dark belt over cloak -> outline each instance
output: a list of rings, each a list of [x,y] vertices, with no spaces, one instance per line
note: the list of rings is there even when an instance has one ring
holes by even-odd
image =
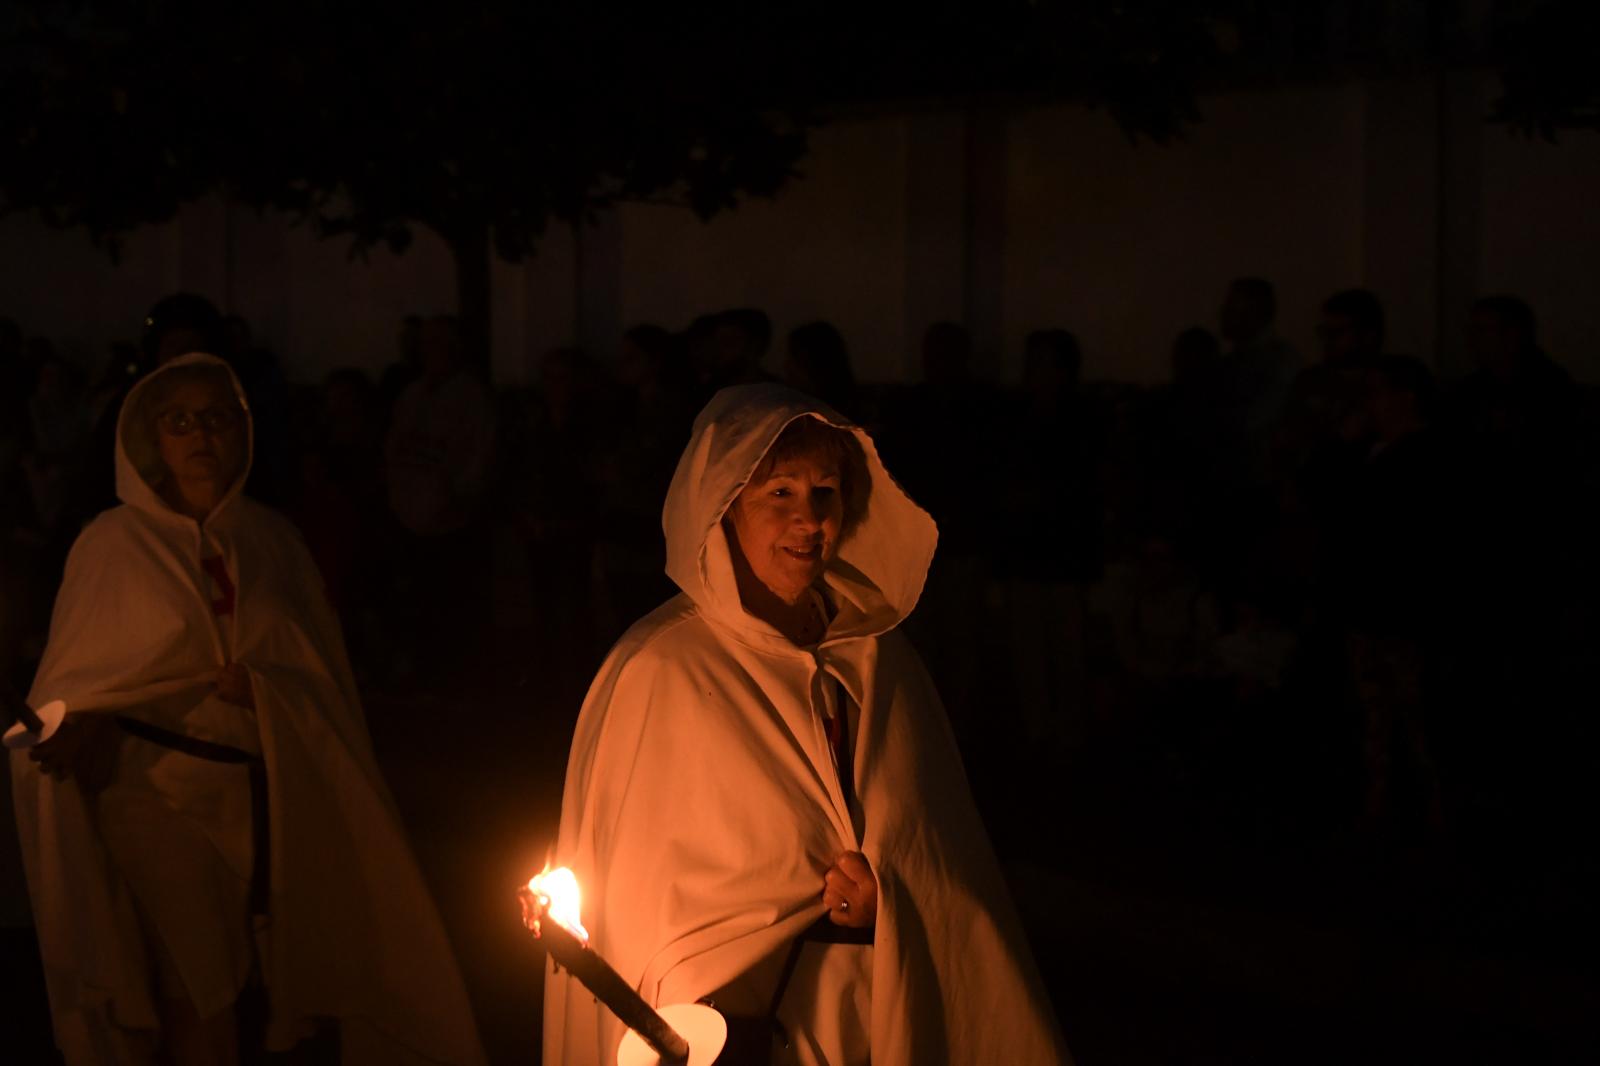
[[[252,916],[268,914],[270,909],[270,848],[267,782],[264,759],[238,748],[200,739],[162,728],[132,717],[117,715],[115,720],[126,733],[155,745],[210,762],[245,765],[248,769],[251,804],[252,865],[248,892],[249,912]]]

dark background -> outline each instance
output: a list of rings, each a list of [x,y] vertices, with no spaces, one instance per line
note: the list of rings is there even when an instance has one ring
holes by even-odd
[[[982,293],[1000,290],[974,218],[953,299],[904,329],[906,352],[872,360],[905,373],[842,374],[835,350],[780,323],[763,352],[759,317],[685,304],[654,333],[580,322],[587,350],[540,351],[536,383],[493,377],[493,460],[453,541],[421,539],[396,522],[384,485],[394,401],[438,339],[434,311],[453,310],[462,373],[490,371],[496,270],[638,203],[677,205],[717,224],[761,198],[801,196],[812,147],[860,116],[989,116],[1088,106],[1153,153],[1205,136],[1208,101],[1370,79],[1477,80],[1493,88],[1471,120],[1573,155],[1593,148],[1599,64],[1592,6],[1578,3],[933,4],[911,13],[822,4],[650,11],[487,4],[350,17],[312,5],[0,5],[0,199],[10,277],[88,237],[110,258],[211,198],[378,256],[447,247],[454,299],[388,324],[401,356],[382,376],[283,349],[271,330],[218,321],[216,343],[247,378],[261,441],[251,491],[299,521],[340,609],[378,749],[456,943],[493,1062],[537,1061],[540,953],[519,931],[512,889],[542,864],[552,839],[571,724],[600,656],[626,625],[672,592],[659,573],[658,503],[693,412],[714,385],[768,373],[819,393],[870,428],[893,472],[941,523],[941,553],[910,633],[933,669],[1070,1044],[1081,1063],[1595,1062],[1595,895],[1596,391],[1561,368],[1600,367],[1596,351],[1545,350],[1539,324],[1485,290],[1430,304],[1379,283],[1410,266],[1401,251],[1324,291],[1283,298],[1272,333],[1302,339],[1297,355],[1237,322],[1227,273],[1202,294],[1142,291],[1140,309],[1163,320],[1198,303],[1216,310],[1167,354],[1106,352],[1055,337],[996,351]],[[125,346],[84,351],[50,330],[65,319],[0,291],[0,459],[0,667],[25,691],[67,546],[103,497],[109,456],[93,429],[146,360],[140,315],[171,287],[162,275],[112,332]],[[49,1062],[41,982],[12,842],[0,864],[11,1063]],[[1390,323],[1427,321],[1428,347],[1340,346],[1363,319],[1326,298],[1361,285],[1375,289]],[[1553,255],[1537,273],[1561,288],[1516,288],[1533,311],[1590,307],[1597,278]],[[250,252],[228,249],[241,275],[204,288],[224,313],[250,306]],[[1487,202],[1477,210],[1583,229],[1569,196],[1545,209]],[[1319,211],[1303,188],[1257,188],[1259,210]],[[1431,253],[1441,287],[1451,280],[1448,235]],[[983,175],[981,131],[962,150]],[[389,364],[388,351],[349,358],[357,368]],[[1074,330],[1066,314],[1027,327]]]

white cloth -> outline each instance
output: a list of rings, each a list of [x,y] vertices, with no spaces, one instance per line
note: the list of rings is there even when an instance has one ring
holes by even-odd
[[[934,551],[935,524],[888,476],[868,435],[806,398],[776,385],[723,389],[701,413],[663,509],[670,575],[684,592],[628,631],[603,666],[581,711],[569,764],[555,864],[572,866],[584,890],[585,920],[595,948],[653,1004],[691,1001],[729,986],[772,959],[821,915],[822,872],[847,848],[864,851],[879,880],[880,904],[871,956],[848,947],[826,949],[810,994],[793,989],[780,1013],[814,1061],[902,1066],[1063,1063],[1069,1061],[967,783],[941,703],[916,653],[894,629],[916,604]],[[863,447],[871,476],[866,514],[825,577],[838,612],[818,647],[800,648],[742,609],[721,518],[773,441],[792,420],[805,416],[850,428]],[[545,1062],[551,1066],[610,1065],[621,1037],[620,1025],[567,975],[551,972],[546,983]],[[858,835],[847,812],[822,722],[825,692],[837,679],[860,710],[852,762],[866,830]],[[870,1049],[848,1034],[847,996],[870,1012]]]
[[[261,939],[270,1006],[268,1046],[286,1047],[320,1018],[337,1018],[345,1029],[345,1063],[480,1063],[484,1059],[453,955],[374,758],[338,626],[305,545],[283,517],[239,494],[245,474],[202,525],[171,510],[139,473],[128,451],[147,458],[149,447],[128,415],[151,380],[175,367],[224,364],[206,355],[190,355],[169,364],[130,393],[118,430],[117,487],[123,503],[88,525],[72,549],[30,703],[62,698],[71,711],[131,714],[203,739],[238,745],[258,736],[269,782],[271,917]],[[19,750],[11,758],[17,816],[58,1044],[71,1066],[103,1066],[133,1061],[130,1043],[157,1024],[138,919],[76,784],[50,781]],[[238,815],[209,809],[205,795],[238,796],[237,790],[185,787],[181,775],[202,772],[186,755],[153,755],[146,777],[211,839],[236,842]],[[217,669],[231,660],[248,668],[256,700],[255,730],[209,695]],[[233,626],[218,626],[200,564],[210,549],[221,553],[238,587]]]
[[[168,997],[186,993],[201,1018],[208,1018],[233,1005],[248,981],[254,949],[247,901],[253,860],[249,770],[243,765],[211,762],[176,753],[141,740],[128,740],[120,754],[115,780],[93,801],[94,823],[108,856],[111,875],[126,885],[141,919],[144,943],[157,975],[155,993]]]

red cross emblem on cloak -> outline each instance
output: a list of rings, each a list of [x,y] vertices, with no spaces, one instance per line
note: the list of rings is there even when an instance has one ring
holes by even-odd
[[[215,584],[218,595],[212,602],[213,612],[219,616],[231,616],[234,612],[236,600],[236,588],[228,572],[223,558],[219,555],[202,559],[202,566]]]

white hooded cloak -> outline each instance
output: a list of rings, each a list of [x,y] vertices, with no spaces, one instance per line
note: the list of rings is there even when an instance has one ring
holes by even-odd
[[[970,792],[952,732],[924,665],[897,628],[918,600],[935,547],[936,525],[889,477],[868,434],[808,398],[775,385],[726,388],[700,414],[665,501],[668,571],[683,593],[631,628],[604,663],[580,713],[570,758],[555,864],[571,866],[579,879],[591,945],[654,1005],[690,1002],[735,985],[785,952],[792,940],[823,915],[822,873],[847,848],[864,852],[879,880],[879,908],[872,947],[829,946],[837,961],[812,1004],[792,991],[778,1015],[814,1062],[912,1066],[1066,1063],[1070,1061]],[[743,609],[720,520],[787,424],[807,416],[850,430],[861,444],[871,476],[866,512],[825,576],[837,614],[817,647],[801,648]],[[610,1066],[622,1035],[620,1024],[564,971],[546,977],[545,1062],[550,1066]],[[823,722],[828,691],[837,681],[860,711],[853,748],[854,779],[864,830],[858,834],[840,786]],[[841,996],[870,1001],[869,1048],[850,1046],[823,1012],[839,1010]],[[853,980],[871,982],[868,997],[848,988],[851,952],[871,952]]]
[[[269,1005],[268,1047],[284,1049],[325,1018],[339,1020],[345,1063],[481,1063],[483,1054],[453,954],[374,757],[337,621],[326,600],[319,575],[298,533],[283,517],[240,494],[249,466],[203,524],[172,510],[139,472],[149,466],[150,430],[129,420],[145,388],[173,367],[226,365],[211,356],[192,353],[155,372],[130,393],[119,422],[116,475],[120,505],[89,523],[71,550],[30,703],[64,700],[71,712],[116,712],[218,743],[240,743],[239,731],[218,708],[212,685],[220,666],[234,661],[248,668],[255,696],[255,741],[265,762],[270,812],[270,916],[257,933]],[[18,750],[11,759],[17,817],[58,1045],[70,1066],[110,1066],[134,1060],[139,1034],[157,1027],[147,956],[130,894],[96,829],[94,809],[72,780],[53,782]],[[185,804],[184,780],[196,760],[177,751],[150,755],[130,736],[119,754],[119,779],[135,763],[181,814],[196,820],[224,853],[237,818]],[[220,553],[238,590],[231,625],[218,624],[201,566],[202,556]]]

